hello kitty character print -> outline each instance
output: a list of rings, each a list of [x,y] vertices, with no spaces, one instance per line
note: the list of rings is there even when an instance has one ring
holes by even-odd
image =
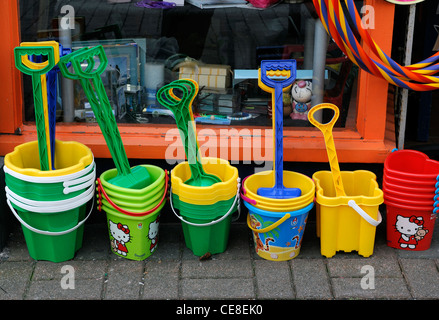
[[[428,230],[423,228],[424,221],[423,221],[422,217],[417,217],[413,215],[409,217],[405,217],[397,214],[396,225],[395,223],[396,230],[400,233],[400,237],[398,242],[401,248],[415,249],[419,241],[423,239],[428,232]]]
[[[149,228],[148,234],[148,238],[151,240],[150,251],[151,253],[154,252],[157,246],[158,240],[159,222],[159,215],[156,220],[150,223]]]
[[[114,239],[110,240],[111,246],[114,252],[120,255],[125,256],[127,255],[128,251],[126,244],[130,241],[130,231],[127,225],[124,225],[120,223],[116,223],[110,220],[109,221],[109,226],[110,234],[113,238]]]

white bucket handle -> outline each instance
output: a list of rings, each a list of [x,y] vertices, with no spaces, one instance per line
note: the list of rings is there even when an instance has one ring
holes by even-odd
[[[93,157],[92,163],[79,171],[70,174],[57,176],[41,177],[27,175],[14,171],[5,165],[3,166],[3,170],[8,174],[14,177],[23,181],[35,183],[54,183],[63,182],[67,181],[74,180],[83,176],[91,170],[96,170],[95,162]]]
[[[370,224],[373,226],[377,227],[382,221],[382,217],[379,211],[378,212],[378,220],[376,220],[372,218],[362,209],[356,204],[355,200],[352,200],[352,199],[348,201],[348,205],[352,208],[363,218]]]
[[[68,194],[72,192],[78,191],[88,187],[91,185],[94,185],[96,178],[96,172],[95,167],[92,172],[91,172],[87,175],[80,178],[79,179],[71,180],[63,182],[63,186],[64,186],[63,192],[64,194]]]
[[[93,203],[89,212],[87,216],[75,226],[67,230],[63,231],[55,232],[40,230],[33,227],[28,224],[23,220],[21,219],[13,207],[9,199],[7,199],[7,202],[12,212],[19,222],[23,225],[28,229],[39,234],[53,236],[57,236],[66,234],[72,232],[84,224],[91,214],[94,207],[94,205],[95,201],[93,196],[92,195],[93,201]]]
[[[18,195],[12,191],[7,187],[5,187],[6,197],[12,201],[13,203],[22,208],[32,212],[60,212],[72,209],[75,206],[80,202],[84,203],[88,201],[86,198],[90,198],[90,194],[92,197],[95,189],[92,184],[87,190],[80,194],[72,198],[68,199],[53,201],[44,201],[32,200],[22,197]]]
[[[225,219],[228,215],[229,216],[233,209],[236,203],[238,202],[238,216],[235,220],[239,219],[240,213],[239,189],[240,187],[240,179],[238,176],[237,182],[238,180],[238,184],[237,193],[235,197],[234,201],[227,213],[220,218],[216,220],[207,223],[201,224],[194,223],[186,221],[186,220],[175,212],[173,205],[172,196],[172,187],[170,190],[170,198],[169,196],[170,204],[171,208],[176,217],[180,219],[182,221],[188,224],[193,226],[197,226],[201,227],[208,226],[218,223]]]

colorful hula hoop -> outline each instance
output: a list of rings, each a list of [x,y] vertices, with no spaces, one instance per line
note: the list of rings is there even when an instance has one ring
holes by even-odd
[[[439,77],[434,75],[439,71],[439,52],[420,62],[407,66],[402,66],[396,62],[384,52],[372,38],[362,24],[362,20],[356,8],[353,0],[345,0],[346,7],[352,22],[352,28],[347,20],[342,7],[341,1],[337,0],[313,0],[317,13],[323,25],[328,33],[348,58],[360,68],[378,77],[383,78],[392,84],[400,87],[417,91],[431,91],[439,88]],[[357,39],[356,34],[360,37],[363,42],[367,45],[376,56],[375,60],[367,54]]]

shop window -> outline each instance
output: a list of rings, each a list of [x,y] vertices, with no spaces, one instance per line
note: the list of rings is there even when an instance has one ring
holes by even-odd
[[[62,44],[75,50],[85,46],[103,45],[108,58],[108,67],[101,76],[118,123],[155,124],[176,124],[170,113],[155,100],[155,91],[161,86],[182,76],[195,77],[201,88],[193,106],[194,112],[212,125],[271,126],[271,96],[258,87],[256,71],[262,60],[296,59],[298,74],[297,79],[306,82],[297,83],[295,89],[306,94],[312,87],[314,24],[316,19],[312,2],[300,1],[281,2],[264,9],[258,9],[249,4],[240,4],[226,7],[200,8],[191,0],[170,9],[140,7],[135,0],[128,2],[105,0],[96,1],[74,0],[19,0],[21,41],[57,40]],[[337,105],[341,112],[337,127],[355,127],[357,67],[344,56],[334,43],[322,46],[326,51],[325,72],[323,100]],[[95,122],[94,117],[80,84],[58,77],[57,122]],[[284,127],[300,127],[311,126],[306,119],[307,102],[297,98],[292,105],[290,92],[284,95]],[[34,122],[34,114],[31,79],[25,76],[23,80],[24,106],[24,122]],[[357,1],[360,7],[364,1]],[[223,0],[228,4],[233,0]]]

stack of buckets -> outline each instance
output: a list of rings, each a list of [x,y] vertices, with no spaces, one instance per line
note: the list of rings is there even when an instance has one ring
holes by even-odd
[[[429,249],[431,242],[437,214],[439,186],[438,180],[439,170],[439,162],[428,158],[428,156],[421,152],[413,150],[396,150],[389,154],[385,160],[383,180],[384,201],[387,211],[387,243],[389,247],[407,250],[413,250],[420,251]]]
[[[254,244],[256,253],[261,257],[267,260],[276,261],[285,261],[294,258],[299,254],[302,240],[304,233],[309,211],[313,208],[315,193],[315,184],[310,178],[302,174],[290,171],[283,171],[283,179],[285,188],[297,188],[301,189],[301,194],[299,197],[283,199],[277,199],[265,197],[257,194],[257,190],[262,187],[272,187],[274,179],[275,171],[263,171],[244,178],[241,197],[244,201],[244,205],[248,208],[247,224],[253,233]]]
[[[217,182],[210,186],[192,186],[185,183],[191,176],[190,166],[187,161],[179,163],[171,172],[171,185],[172,187],[170,197],[171,208],[176,216],[181,220],[184,237],[186,246],[197,256],[202,256],[206,254],[216,254],[224,252],[227,247],[232,219],[232,214],[239,209],[239,195],[240,181],[237,168],[230,165],[229,161],[223,159],[207,157],[203,159],[203,168],[207,174],[212,174],[220,178],[221,182]],[[174,210],[177,209],[179,213]]]
[[[56,170],[40,171],[38,141],[28,142],[15,147],[14,151],[6,155],[4,164],[7,203],[15,217],[20,221],[29,253],[33,259],[60,262],[72,259],[77,251],[82,247],[84,223],[92,211],[93,207],[87,212],[87,205],[94,197],[96,170],[92,152],[88,147],[77,142],[69,142],[56,140],[55,166]]]
[[[141,165],[146,168],[151,179],[151,183],[144,188],[138,189],[120,187],[108,182],[118,174],[116,168],[108,170],[101,174],[97,181],[98,189],[98,209],[106,212],[110,244],[112,252],[118,256],[131,260],[143,260],[150,256],[157,249],[160,217],[160,213],[166,202],[166,198],[168,189],[168,173],[159,167],[152,165]]]

